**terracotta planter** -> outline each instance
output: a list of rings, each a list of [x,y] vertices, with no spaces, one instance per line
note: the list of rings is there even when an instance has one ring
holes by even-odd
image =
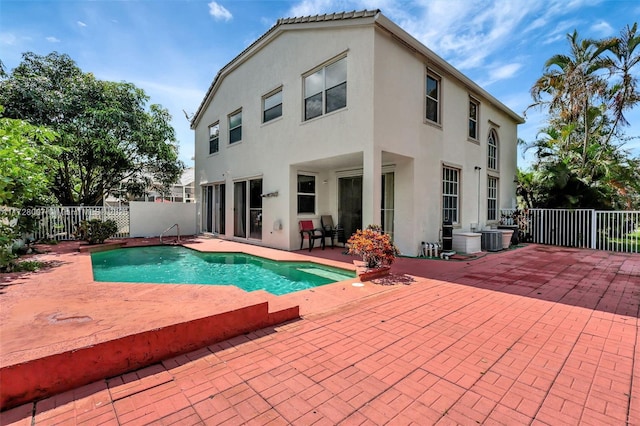
[[[373,269],[358,270],[358,276],[360,279],[360,281],[369,281],[386,276],[390,273],[390,266],[384,266]]]
[[[353,263],[356,267],[356,272],[359,278],[362,282],[371,280],[383,277],[389,275],[391,267],[389,266],[382,266],[375,268],[368,268],[364,262],[359,260],[353,260]]]

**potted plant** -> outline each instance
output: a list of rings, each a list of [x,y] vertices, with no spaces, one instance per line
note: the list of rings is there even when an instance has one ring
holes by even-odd
[[[392,242],[389,235],[383,233],[380,225],[369,225],[365,230],[359,230],[348,239],[347,244],[349,247],[348,253],[357,255],[362,257],[366,270],[359,274],[360,278],[363,280],[388,274],[390,267],[399,253],[398,249]]]

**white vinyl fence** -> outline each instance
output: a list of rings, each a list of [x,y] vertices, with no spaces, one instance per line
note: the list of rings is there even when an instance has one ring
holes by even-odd
[[[42,207],[24,208],[20,210],[20,214],[23,218],[32,222],[32,237],[37,240],[56,240],[56,241],[76,239],[77,230],[81,222],[86,220],[99,219],[103,221],[110,220],[114,220],[118,226],[118,233],[113,237],[118,238],[129,237],[129,207],[106,207],[96,206],[92,207],[78,206],[50,206]]]
[[[601,211],[590,209],[530,209],[522,211],[504,208],[501,212],[501,225],[518,225],[521,238],[525,241],[542,244],[581,248],[590,248],[609,251],[615,251],[631,253],[640,253],[640,211]]]
[[[121,207],[102,207],[66,206],[23,208],[19,212],[23,220],[31,221],[32,229],[30,236],[37,240],[72,240],[76,239],[77,230],[81,222],[97,219],[104,221],[109,220],[114,220],[118,227],[118,231],[114,238],[141,237],[159,237],[164,230],[173,225],[179,225],[166,235],[175,235],[179,228],[181,235],[192,235],[196,233],[196,203],[165,203],[131,202],[129,206]]]

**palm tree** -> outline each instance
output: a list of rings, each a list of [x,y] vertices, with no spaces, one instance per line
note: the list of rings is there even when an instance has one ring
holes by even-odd
[[[545,63],[545,69],[543,74],[532,87],[531,92],[534,102],[531,106],[547,106],[550,114],[556,117],[556,124],[560,127],[573,123],[582,127],[581,137],[582,151],[582,168],[586,165],[586,154],[591,137],[590,132],[596,117],[594,113],[605,100],[607,92],[607,82],[604,76],[604,71],[608,70],[609,60],[602,55],[614,42],[598,42],[591,39],[579,39],[577,30],[567,36],[570,46],[571,55],[557,54],[548,59]]]
[[[613,111],[613,122],[607,140],[608,143],[617,130],[618,125],[627,125],[629,124],[624,115],[625,111],[629,110],[640,102],[640,91],[638,85],[638,78],[632,72],[633,68],[637,66],[640,62],[640,36],[637,32],[637,22],[631,26],[627,25],[621,32],[621,36],[610,40],[606,42],[607,50],[613,55],[608,64],[610,75],[619,77],[620,81],[613,85],[610,90],[609,96],[611,100],[611,107]]]

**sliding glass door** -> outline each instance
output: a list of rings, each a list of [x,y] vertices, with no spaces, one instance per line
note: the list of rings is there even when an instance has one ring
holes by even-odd
[[[234,237],[257,239],[262,240],[262,179],[254,179],[252,180],[234,182]]]

